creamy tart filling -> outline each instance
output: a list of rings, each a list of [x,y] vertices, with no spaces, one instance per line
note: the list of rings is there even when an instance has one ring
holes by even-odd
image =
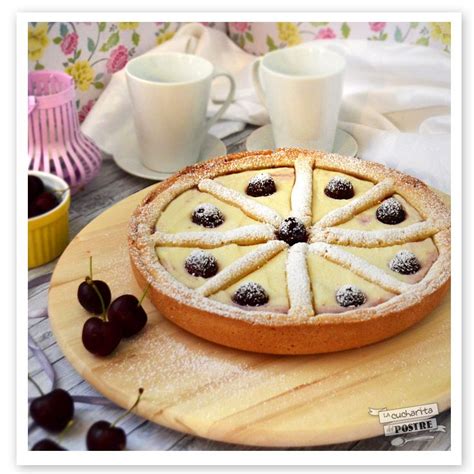
[[[312,223],[314,224],[331,211],[352,201],[360,196],[374,186],[372,182],[351,176],[338,172],[321,169],[318,168],[313,171],[313,188],[312,211]],[[327,196],[324,192],[324,190],[330,180],[341,175],[346,178],[352,183],[354,190],[354,195],[352,199],[342,200],[334,199]]]
[[[262,196],[258,197],[248,196],[251,198],[279,212],[282,216],[286,216],[290,214],[291,210],[290,198],[295,179],[295,173],[293,168],[285,167],[284,168],[264,169],[256,171],[247,171],[215,178],[216,181],[230,188],[245,194],[249,181],[255,176],[264,173],[268,174],[274,179],[276,186],[276,192],[268,196]]]
[[[364,259],[368,262],[379,267],[393,277],[410,284],[417,283],[425,276],[429,269],[438,257],[438,251],[432,239],[428,238],[418,242],[411,242],[401,245],[377,248],[366,248],[346,247],[345,250]],[[389,263],[399,251],[406,250],[414,254],[420,263],[420,269],[416,273],[404,275],[390,269]]]
[[[336,291],[345,285],[350,284],[360,289],[366,296],[366,302],[360,307],[370,307],[382,303],[395,295],[364,279],[354,274],[350,271],[317,255],[310,254],[308,258],[308,264],[313,290],[313,304],[316,310],[316,314],[321,313],[339,313],[353,308],[344,308],[337,304],[336,297]]]
[[[376,212],[379,205],[375,205],[357,215],[349,221],[338,225],[338,227],[350,229],[365,230],[374,230],[386,228],[389,226],[378,221],[376,217]],[[405,211],[405,217],[403,221],[397,224],[390,225],[390,228],[396,228],[405,227],[423,220],[417,210],[412,206],[401,196],[395,193],[393,197],[402,204]]]
[[[204,291],[205,296],[231,306],[239,306],[243,301],[235,297],[241,287],[249,283],[255,297],[245,309],[264,309],[272,312],[287,313],[291,308],[288,281],[288,254],[294,243],[304,246],[306,267],[301,270],[309,278],[310,298],[313,308],[307,314],[340,313],[359,307],[376,306],[390,299],[409,285],[421,281],[438,257],[438,251],[431,237],[393,245],[373,245],[369,248],[359,245],[336,245],[324,236],[326,226],[318,227],[318,222],[335,222],[331,229],[340,229],[349,240],[353,231],[383,239],[376,232],[396,229],[405,230],[424,220],[417,210],[400,195],[384,192],[381,185],[343,173],[316,168],[309,176],[302,171],[299,179],[292,166],[239,172],[217,177],[211,182],[203,182],[201,186],[185,191],[170,202],[161,214],[156,224],[157,240],[156,254],[163,267],[178,281],[189,288]],[[306,226],[307,236],[302,235],[296,241],[284,239],[287,243],[256,268],[242,272],[233,280],[225,279],[207,294],[210,279],[190,272],[200,260],[214,264],[212,277],[226,275],[220,273],[245,257],[253,259],[269,240],[282,240],[282,229],[295,231],[297,226]],[[328,214],[342,211],[349,205],[356,205],[370,192],[376,193],[380,187],[383,198],[347,219],[335,218],[327,221]],[[257,229],[262,236],[258,243],[244,246],[246,228],[251,235]],[[200,233],[206,233],[206,245],[199,245]],[[237,232],[244,232],[245,236],[236,243]],[[328,243],[318,244],[322,235]],[[319,235],[314,244],[311,239],[313,235]],[[398,240],[409,240],[404,234]],[[194,266],[185,264],[191,258]],[[265,221],[267,215],[271,220],[271,225]],[[297,279],[299,271],[292,269]],[[297,302],[298,294],[291,296]],[[293,191],[299,185],[297,194]]]
[[[289,304],[286,283],[286,278],[285,267],[287,254],[287,250],[284,250],[270,260],[263,266],[229,287],[211,296],[211,298],[226,304],[237,305],[232,301],[232,297],[240,286],[248,282],[254,282],[260,284],[268,294],[269,300],[264,309],[276,312],[287,313],[289,309]],[[261,309],[261,306],[252,307],[248,305],[247,309]]]
[[[164,232],[173,233],[191,231],[213,230],[213,229],[206,229],[191,221],[191,215],[194,209],[199,205],[203,203],[207,203],[215,205],[224,214],[225,218],[223,224],[215,228],[214,230],[222,231],[234,229],[245,225],[256,224],[256,221],[245,215],[240,209],[225,203],[211,195],[207,193],[202,192],[197,189],[191,189],[181,194],[168,205],[159,218],[156,225],[156,229]]]

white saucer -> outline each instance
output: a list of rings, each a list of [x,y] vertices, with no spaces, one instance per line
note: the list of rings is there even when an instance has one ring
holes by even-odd
[[[139,159],[139,152],[135,133],[129,134],[122,134],[118,143],[115,143],[114,150],[112,154],[115,162],[119,167],[128,173],[139,177],[154,180],[164,180],[176,172],[161,172],[152,170],[143,165]],[[202,147],[200,155],[197,161],[202,161],[226,154],[227,150],[225,144],[215,136],[208,134],[205,139]]]
[[[248,151],[255,151],[265,149],[274,149],[275,147],[273,137],[271,124],[267,124],[255,130],[246,140],[246,147]],[[335,142],[333,152],[346,156],[356,156],[358,149],[357,141],[350,134],[339,128],[336,131]]]

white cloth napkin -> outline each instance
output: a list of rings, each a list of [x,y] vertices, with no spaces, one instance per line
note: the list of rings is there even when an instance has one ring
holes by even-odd
[[[339,126],[355,137],[359,147],[358,155],[362,158],[382,163],[418,177],[441,190],[448,192],[450,187],[450,58],[446,53],[426,47],[403,44],[360,40],[328,40],[317,42],[321,46],[338,52],[346,57],[347,65]],[[204,57],[213,63],[217,69],[233,74],[237,84],[235,100],[224,115],[223,119],[209,131],[220,138],[244,129],[245,124],[263,125],[269,121],[265,107],[258,101],[251,82],[250,68],[256,57],[241,50],[222,32],[196,24],[189,24],[182,27],[171,40],[145,54],[154,54],[165,51],[189,52]],[[125,74],[123,70],[114,75],[83,124],[81,129],[106,152],[111,153],[117,136],[125,130],[133,129],[131,107],[127,91]],[[213,85],[208,114],[212,116],[227,93],[227,82],[217,79]]]

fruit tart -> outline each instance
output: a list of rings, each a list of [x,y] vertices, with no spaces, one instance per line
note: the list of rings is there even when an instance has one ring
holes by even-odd
[[[238,349],[273,354],[307,354],[331,352],[364,346],[398,334],[428,315],[439,303],[448,288],[450,279],[450,212],[439,196],[420,180],[373,162],[315,151],[293,148],[233,154],[190,166],[156,186],[134,212],[129,225],[129,251],[133,270],[140,285],[150,285],[149,296],[162,315],[186,330],[207,340]]]

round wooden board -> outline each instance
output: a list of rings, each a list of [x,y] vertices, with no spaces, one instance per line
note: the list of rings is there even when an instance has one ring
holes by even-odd
[[[337,353],[311,356],[275,356],[249,353],[220,346],[193,336],[161,317],[147,300],[144,304],[150,319],[142,333],[131,339],[122,341],[115,353],[106,358],[95,357],[84,349],[81,342],[82,325],[88,316],[76,299],[77,287],[88,272],[89,255],[93,255],[94,277],[108,282],[115,297],[128,292],[139,296],[141,292],[131,272],[127,247],[127,228],[129,216],[142,198],[149,192],[148,188],[120,202],[95,219],[76,236],[62,255],[53,274],[49,295],[49,312],[52,329],[65,355],[78,372],[103,395],[125,408],[133,403],[139,387],[145,387],[144,397],[137,410],[138,414],[152,421],[183,432],[225,442],[272,447],[311,446],[358,440],[384,434],[377,416],[368,415],[369,408],[395,408],[438,402],[440,411],[450,407],[450,295],[446,296],[441,306],[420,323],[396,337],[364,348]]]

